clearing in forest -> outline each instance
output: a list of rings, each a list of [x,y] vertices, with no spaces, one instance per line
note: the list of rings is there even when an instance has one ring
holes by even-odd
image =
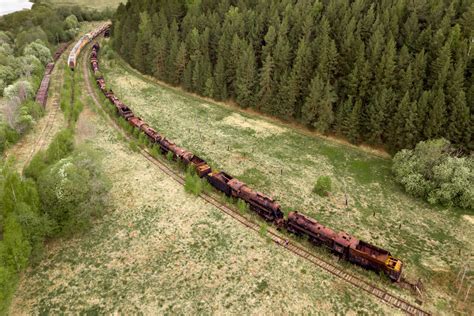
[[[422,278],[426,289],[424,300],[436,309],[448,311],[454,309],[472,308],[459,302],[454,284],[457,275],[474,249],[472,237],[474,233],[473,223],[465,219],[466,211],[452,208],[433,206],[405,194],[400,186],[392,180],[390,160],[376,156],[361,149],[303,133],[286,125],[254,115],[217,104],[156,83],[138,74],[119,60],[105,61],[105,57],[101,55],[101,70],[105,75],[107,83],[122,100],[132,108],[135,113],[177,144],[194,152],[209,162],[213,167],[224,170],[246,182],[252,187],[273,196],[280,200],[285,210],[298,210],[311,216],[335,230],[343,230],[353,235],[390,251],[405,262],[406,274],[412,280]],[[323,175],[330,176],[333,182],[333,190],[329,198],[322,198],[312,192],[316,179]],[[351,266],[351,268],[377,282],[376,275]],[[350,204],[345,206],[345,194]]]

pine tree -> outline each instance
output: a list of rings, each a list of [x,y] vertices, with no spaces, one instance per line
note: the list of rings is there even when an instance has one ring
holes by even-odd
[[[176,20],[173,21],[170,27],[170,45],[169,53],[166,60],[166,80],[170,82],[176,83],[176,74],[177,70],[176,63],[178,56],[179,50],[181,49],[180,44],[179,34],[178,27]],[[181,69],[177,72],[182,71]],[[184,70],[184,66],[182,69]],[[179,57],[182,58],[182,56]]]
[[[268,57],[270,55],[273,53],[273,50],[276,43],[276,33],[275,29],[273,25],[270,25],[266,34],[264,37],[264,41],[265,45],[262,48],[262,55],[261,59],[265,61]]]
[[[178,84],[180,84],[183,80],[183,76],[184,72],[187,62],[187,56],[186,43],[182,42],[179,47],[179,48],[174,65],[174,76],[173,83]]]
[[[211,75],[206,81],[205,86],[204,95],[210,98],[213,98],[215,93],[215,89],[214,86],[215,86],[213,77]]]
[[[352,138],[352,133],[351,116],[353,108],[353,101],[352,97],[350,97],[344,101],[338,109],[336,116],[337,133],[343,136],[348,139]]]
[[[449,43],[446,43],[442,48],[439,53],[439,55],[436,60],[432,64],[431,69],[430,82],[436,89],[443,88],[446,82],[446,81],[450,67],[451,61],[451,52]]]
[[[456,144],[466,144],[470,141],[471,135],[470,126],[469,126],[472,121],[470,121],[470,112],[466,102],[465,94],[463,90],[459,89],[457,96],[455,97],[450,106],[450,114],[448,119],[447,130],[447,136],[449,140]]]
[[[362,108],[362,101],[360,100],[356,100],[349,117],[349,127],[350,133],[348,137],[349,139],[352,143],[356,143],[360,142],[361,136],[361,129],[360,125]]]
[[[416,133],[417,135],[416,117],[417,113],[416,102],[411,102],[408,90],[399,104],[396,112],[391,122],[392,127],[392,131],[390,139],[391,144],[393,149],[410,148],[414,146],[417,138]]]
[[[393,87],[396,81],[395,78],[395,70],[396,66],[395,61],[395,57],[396,51],[394,38],[390,37],[387,44],[385,45],[383,53],[377,67],[375,74],[375,79],[378,87],[382,86],[388,88]]]
[[[140,13],[140,22],[138,27],[139,29],[137,37],[137,43],[135,44],[134,61],[134,65],[141,71],[147,73],[149,68],[148,65],[152,64],[153,56],[151,44],[152,36],[152,27],[150,18],[147,12]]]
[[[167,46],[166,41],[164,37],[160,37],[159,39],[155,41],[154,53],[155,55],[155,75],[158,79],[163,80],[167,79],[166,78],[166,68],[167,50]]]
[[[274,114],[279,117],[283,119],[288,120],[292,118],[294,109],[291,104],[290,106],[291,100],[289,100],[290,92],[290,85],[288,84],[290,75],[285,72],[281,77],[278,86],[277,84],[278,89],[276,95],[276,100],[274,110]]]
[[[302,110],[302,118],[305,123],[315,128],[319,133],[327,133],[334,120],[333,105],[336,101],[336,97],[332,87],[328,81],[324,82],[322,78],[318,74],[311,82],[310,94],[307,98]]]
[[[317,43],[317,71],[321,77],[323,81],[332,80],[336,66],[337,51],[335,41],[330,38],[330,27],[329,22],[327,18],[323,18],[321,22],[319,27],[320,31],[316,40],[315,43]]]
[[[271,55],[267,55],[267,56],[263,65],[260,72],[260,80],[259,85],[260,89],[258,95],[260,107],[266,112],[273,113],[274,111],[272,108],[274,96],[274,87],[275,83],[273,79],[274,63],[273,59]]]
[[[369,102],[367,112],[367,118],[365,122],[366,126],[368,142],[372,144],[378,145],[382,144],[382,135],[384,134],[385,128],[386,109],[389,104],[389,99],[392,95],[391,90],[384,88],[380,91],[377,91],[371,101]]]
[[[280,81],[284,73],[289,73],[290,54],[291,48],[285,32],[284,28],[280,27],[279,33],[276,45],[275,45],[273,57],[275,62],[275,80]]]
[[[417,118],[416,124],[418,127],[418,132],[419,130],[417,142],[418,141],[426,139],[423,131],[425,131],[427,124],[427,120],[429,112],[429,108],[431,99],[431,95],[430,91],[423,91],[418,99],[417,104],[417,114],[416,118]]]
[[[443,135],[443,129],[445,122],[446,118],[445,117],[446,113],[445,102],[445,96],[443,90],[439,87],[432,95],[430,102],[431,108],[428,114],[424,134],[427,139],[437,138]]]
[[[242,53],[237,66],[236,73],[236,90],[237,102],[244,107],[252,106],[255,101],[256,75],[256,71],[255,58],[254,51],[251,45],[245,43],[245,48]]]
[[[226,76],[225,71],[225,66],[223,58],[220,56],[218,56],[218,60],[215,69],[214,73],[215,83],[215,90],[214,95],[216,99],[222,100],[227,99],[228,96],[227,91]]]
[[[306,91],[308,85],[304,83],[309,82],[311,73],[312,72],[311,51],[309,46],[303,37],[299,44],[294,64],[291,72],[290,79],[289,83],[288,83],[290,91],[288,98],[289,102],[288,106],[293,108],[293,114],[295,118],[300,118],[302,113],[301,112],[301,108],[304,101],[303,97],[307,95]]]

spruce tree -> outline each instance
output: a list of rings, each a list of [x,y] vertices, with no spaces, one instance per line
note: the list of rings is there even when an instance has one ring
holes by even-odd
[[[452,102],[450,106],[450,113],[448,118],[447,129],[447,136],[449,140],[456,144],[467,144],[470,140],[471,137],[470,124],[472,125],[473,121],[470,121],[470,112],[466,102],[465,94],[463,90],[459,89],[457,94]]]
[[[218,100],[223,100],[227,98],[228,97],[227,90],[226,77],[224,59],[220,56],[218,56],[218,60],[214,71],[215,84],[215,88],[214,95]]]
[[[288,106],[294,109],[292,111],[295,118],[300,118],[302,113],[301,112],[301,108],[304,101],[303,97],[306,95],[307,88],[311,73],[312,72],[311,51],[309,45],[303,37],[299,43],[294,64],[291,73],[290,80],[288,84],[290,89],[288,99],[289,101]]]
[[[180,43],[178,53],[177,51],[176,59],[174,63],[174,74],[173,83],[176,84],[180,84],[183,80],[183,76],[184,72],[187,62],[187,54],[186,45],[184,42]]]
[[[261,69],[260,76],[260,80],[259,85],[260,89],[258,93],[258,102],[260,106],[265,112],[269,113],[273,113],[274,111],[272,107],[274,100],[274,89],[275,83],[273,79],[274,63],[272,56],[269,54],[266,58],[264,63]]]
[[[255,102],[256,74],[256,68],[254,51],[251,45],[245,44],[244,49],[239,60],[236,71],[236,92],[237,102],[244,107],[252,106]]]
[[[362,101],[360,99],[356,100],[349,117],[349,131],[350,131],[348,136],[349,140],[353,143],[357,143],[360,142],[361,138],[361,128],[360,124],[361,120],[362,105]]]
[[[392,95],[391,90],[384,88],[380,91],[377,91],[374,96],[368,104],[367,115],[365,122],[367,133],[367,139],[369,143],[373,144],[378,145],[382,144],[382,135],[384,134],[385,128],[386,109],[389,103],[389,99]]]
[[[323,133],[328,132],[334,120],[333,105],[336,100],[335,94],[332,87],[328,81],[324,82],[322,78],[318,74],[311,82],[310,94],[307,98],[302,110],[303,116],[302,118],[305,123],[315,128],[318,132]]]
[[[443,91],[440,87],[432,93],[430,103],[431,107],[429,111],[425,127],[424,134],[427,139],[437,138],[443,135],[443,129],[446,119],[445,96]]]

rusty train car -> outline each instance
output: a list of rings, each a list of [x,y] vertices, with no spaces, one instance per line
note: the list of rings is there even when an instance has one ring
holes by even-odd
[[[279,203],[269,196],[254,190],[243,182],[223,171],[212,171],[210,167],[205,160],[178,146],[156,131],[140,118],[134,115],[131,109],[117,98],[112,90],[107,90],[104,78],[100,74],[97,78],[99,67],[98,54],[100,47],[94,43],[90,57],[91,70],[96,76],[96,82],[98,87],[115,108],[118,115],[127,121],[130,125],[144,133],[151,142],[160,148],[161,153],[167,155],[171,152],[173,159],[181,161],[186,165],[194,168],[199,176],[206,179],[214,188],[229,196],[240,199],[246,202],[251,210],[257,213],[265,220],[274,224],[279,229],[285,229],[289,232],[301,236],[305,236],[314,244],[327,247],[335,254],[348,261],[374,271],[384,273],[394,282],[400,281],[403,265],[402,261],[393,257],[388,251],[377,247],[354,237],[344,232],[337,233],[329,228],[325,227],[315,220],[298,212],[290,212],[286,219]]]
[[[46,107],[50,82],[51,78],[51,74],[55,67],[55,63],[66,49],[69,46],[70,42],[68,42],[60,45],[55,52],[53,56],[53,62],[51,62],[46,65],[43,77],[35,97],[35,102],[36,102],[44,107]]]

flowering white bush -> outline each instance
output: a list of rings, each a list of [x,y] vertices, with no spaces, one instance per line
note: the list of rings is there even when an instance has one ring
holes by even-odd
[[[419,143],[414,150],[403,150],[396,154],[393,160],[392,170],[395,176],[397,182],[403,185],[406,191],[410,194],[417,197],[422,197],[432,204],[441,204],[451,206],[456,206],[468,209],[474,209],[474,191],[473,187],[474,179],[474,159],[471,157],[456,157],[452,155],[452,150],[448,141],[443,139],[439,139]]]

